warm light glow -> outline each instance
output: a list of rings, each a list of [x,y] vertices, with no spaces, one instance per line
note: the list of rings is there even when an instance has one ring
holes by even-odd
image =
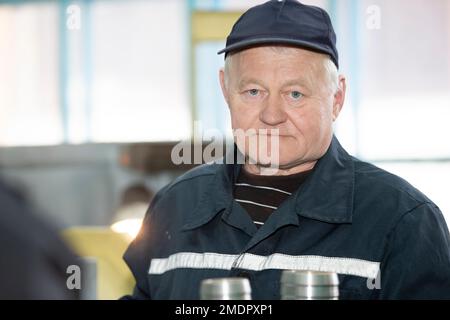
[[[125,219],[114,223],[111,227],[112,230],[118,233],[127,234],[130,238],[134,239],[137,235],[139,231],[142,224],[142,219],[135,218],[133,219]]]

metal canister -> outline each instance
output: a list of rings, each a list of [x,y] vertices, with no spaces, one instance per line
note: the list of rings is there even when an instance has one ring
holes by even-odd
[[[295,270],[286,270],[282,272],[281,281],[281,300],[339,300],[339,280],[337,274],[332,272],[309,271]]]
[[[200,291],[200,298],[203,300],[251,300],[251,288],[249,280],[245,278],[235,277],[229,278],[220,278],[206,279],[202,281]]]

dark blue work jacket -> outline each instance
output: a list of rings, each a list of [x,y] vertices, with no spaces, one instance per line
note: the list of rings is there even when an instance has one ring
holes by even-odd
[[[241,166],[236,164],[213,164],[200,166],[186,173],[164,188],[157,194],[151,204],[138,237],[132,243],[123,257],[136,278],[136,287],[131,298],[170,299],[198,299],[201,280],[208,278],[242,276],[250,279],[253,299],[280,299],[280,279],[282,270],[313,270],[337,272],[340,282],[340,299],[417,299],[450,298],[450,236],[442,214],[435,204],[404,180],[381,169],[350,156],[334,137],[328,151],[317,163],[313,171],[301,187],[274,211],[263,226],[257,229],[247,213],[233,198],[233,187]]]

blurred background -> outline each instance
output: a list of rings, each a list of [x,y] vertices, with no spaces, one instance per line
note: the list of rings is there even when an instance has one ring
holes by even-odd
[[[223,57],[216,54],[223,46],[233,23],[247,8],[265,1],[217,0],[129,0],[37,1],[0,1],[0,173],[3,179],[23,191],[44,218],[58,226],[81,255],[95,255],[92,245],[117,233],[131,234],[117,247],[122,252],[139,227],[140,220],[151,197],[163,186],[192,165],[177,166],[170,161],[170,152],[177,141],[191,139],[194,132],[194,121],[201,121],[204,131],[210,128],[219,129],[227,138],[231,137],[230,119],[219,88],[218,70],[223,64]],[[320,6],[329,12],[336,30],[340,57],[340,73],[347,75],[348,91],[346,103],[336,126],[336,135],[349,152],[403,177],[430,197],[441,209],[450,223],[450,0],[305,0],[304,3]],[[98,290],[101,297],[112,298],[116,297],[103,286]],[[123,265],[118,265],[121,273],[127,272]],[[116,291],[128,288],[126,283]]]

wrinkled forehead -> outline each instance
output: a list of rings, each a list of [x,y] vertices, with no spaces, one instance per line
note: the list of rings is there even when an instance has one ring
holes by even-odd
[[[330,58],[325,54],[290,46],[272,45],[274,46],[261,46],[249,48],[238,52],[231,53],[226,57],[225,64],[225,71],[233,78],[238,78],[250,72],[260,73],[266,67],[281,66],[278,62],[282,61],[282,65],[292,70],[297,71],[297,77],[302,78],[308,78],[309,81],[312,78],[323,78],[325,67],[325,61]]]

